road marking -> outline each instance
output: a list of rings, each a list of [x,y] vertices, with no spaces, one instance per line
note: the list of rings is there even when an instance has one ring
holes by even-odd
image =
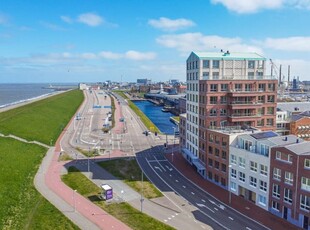
[[[219,207],[220,209],[225,210],[225,206],[223,205],[219,205]]]
[[[173,177],[171,176],[173,175],[169,174],[170,177]]]
[[[170,217],[174,218],[176,216],[173,215]]]
[[[187,187],[183,185],[182,187],[185,188]]]
[[[193,192],[190,193],[193,195],[195,195],[195,193]]]
[[[202,228],[205,229],[205,226],[201,225]]]
[[[172,218],[168,217],[169,220],[172,220],[170,219]]]
[[[201,199],[202,202],[207,202],[203,199]]]
[[[174,181],[178,182],[180,181],[176,180]]]
[[[175,213],[176,216],[178,216],[178,213]]]
[[[174,170],[171,168],[167,165],[165,165],[168,170],[170,171]],[[161,161],[163,160],[159,160],[157,161]]]
[[[251,228],[247,227],[245,228],[248,230],[253,230]]]
[[[156,166],[154,166],[154,168],[160,170],[162,172],[163,172],[162,169]]]
[[[214,211],[205,205],[204,204],[196,203],[198,207],[205,207],[206,208],[213,213],[216,213]]]
[[[215,207],[214,206],[214,210],[218,211],[219,210]]]
[[[164,218],[164,222],[167,222],[166,218],[165,220]]]
[[[231,217],[227,217],[231,220],[235,220]]]

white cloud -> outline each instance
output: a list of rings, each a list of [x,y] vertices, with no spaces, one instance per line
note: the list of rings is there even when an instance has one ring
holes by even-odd
[[[60,16],[61,20],[62,20],[67,23],[70,24],[72,24],[74,20],[68,16]]]
[[[116,59],[114,60],[118,59],[120,59],[124,56],[123,55],[119,53],[115,53],[108,51],[103,51],[99,53],[99,56],[106,59]]]
[[[236,12],[241,14],[246,13],[253,13],[257,12],[261,10],[274,9],[279,9],[285,7],[295,8],[300,9],[310,9],[310,0],[212,0],[210,1],[214,4],[221,4],[227,8],[228,10]]]
[[[264,54],[260,47],[246,44],[243,43],[242,39],[238,38],[239,37],[231,38],[223,37],[212,35],[207,36],[200,33],[183,33],[185,34],[171,35],[163,35],[156,39],[157,42],[162,45],[169,48],[174,48],[176,49],[185,55],[192,51],[218,51],[222,49],[224,50],[228,50],[232,52],[256,52],[260,54]]]
[[[264,40],[262,44],[267,48],[278,50],[288,51],[292,51],[309,52],[310,50],[310,37],[288,37],[286,38],[268,38]]]
[[[79,15],[77,20],[81,23],[83,23],[89,26],[95,27],[101,25],[104,21],[102,17],[94,13],[85,13],[80,15]]]
[[[156,53],[152,52],[140,52],[132,50],[131,50],[124,53],[116,53],[108,51],[103,51],[99,53],[99,56],[106,59],[122,59],[139,60],[152,60],[156,58]]]
[[[153,52],[144,52],[146,53],[130,50],[132,51],[127,51],[125,54],[125,58],[135,60],[151,60],[156,58],[156,54]]]
[[[174,31],[194,26],[196,24],[192,21],[187,19],[182,18],[173,20],[173,19],[166,18],[164,17],[160,17],[158,20],[154,19],[150,19],[148,22],[148,24],[156,28],[161,29],[165,31]]]

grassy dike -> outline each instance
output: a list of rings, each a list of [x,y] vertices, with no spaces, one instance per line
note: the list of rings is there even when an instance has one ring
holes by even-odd
[[[154,132],[161,133],[159,129],[155,125],[138,107],[125,95],[123,91],[112,91],[118,94],[123,97],[123,98],[127,100],[129,107],[134,111],[137,116],[139,116],[144,125],[151,131]]]
[[[33,144],[28,144],[9,138],[0,137],[0,229],[79,229],[51,204],[34,188],[33,181],[35,175],[47,150],[43,147]],[[0,113],[0,132],[6,134],[12,134],[30,140],[36,140],[50,145],[50,139],[56,140],[62,129],[73,115],[83,99],[83,92],[76,90],[64,93],[14,109]]]
[[[85,176],[74,167],[70,167],[68,170],[68,174],[62,176],[62,180],[70,187],[74,190],[76,190],[82,195],[87,198],[107,212],[115,217],[133,229],[140,230],[152,229],[161,230],[170,230],[175,229],[137,210],[125,202],[117,203],[110,203],[103,201],[99,199],[100,189],[98,186],[93,183]]]
[[[55,142],[63,129],[77,110],[83,99],[83,93],[78,90],[73,90],[68,92],[59,94],[30,104],[7,111],[0,114],[0,133],[7,135],[12,134],[30,141],[35,140],[48,145]]]

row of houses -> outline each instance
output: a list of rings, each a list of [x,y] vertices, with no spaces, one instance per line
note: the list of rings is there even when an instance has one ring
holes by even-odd
[[[190,164],[196,167],[198,173],[204,178],[255,204],[260,207],[298,226],[309,230],[310,186],[310,142],[306,141],[310,125],[308,118],[304,113],[298,119],[292,120],[292,113],[284,119],[290,118],[290,129],[288,133],[283,132],[278,133],[277,100],[278,81],[275,77],[266,75],[266,58],[254,53],[232,53],[228,52],[212,53],[198,53],[192,52],[187,60],[187,81],[186,106],[185,113],[180,115],[180,145],[183,155]]]

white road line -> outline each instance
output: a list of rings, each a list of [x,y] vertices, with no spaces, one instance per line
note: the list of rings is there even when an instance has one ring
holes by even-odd
[[[235,220],[231,217],[227,217],[231,220]]]
[[[173,215],[170,217],[174,218],[176,216]]]
[[[183,185],[182,187],[185,188],[187,187]]]
[[[219,210],[215,207],[214,206],[214,210],[218,211]]]
[[[202,202],[207,202],[203,199],[201,199]]]
[[[190,193],[193,195],[195,195],[195,193],[193,192]]]
[[[176,180],[174,181],[178,182],[180,181]]]
[[[173,175],[169,174],[170,177],[173,177],[171,176]]]
[[[245,228],[248,230],[253,230],[251,228],[247,227]]]
[[[201,225],[202,228],[205,229],[205,226]]]
[[[164,222],[167,222],[166,218],[165,220],[164,218]]]

